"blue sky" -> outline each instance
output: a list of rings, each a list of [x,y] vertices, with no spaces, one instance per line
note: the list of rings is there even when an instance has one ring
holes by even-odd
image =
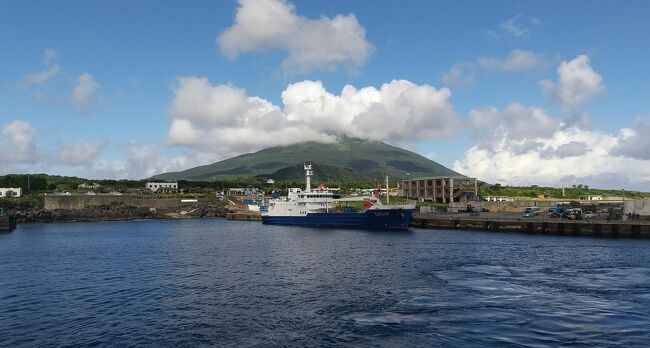
[[[650,142],[642,136],[650,130],[650,44],[649,1],[450,2],[410,1],[309,1],[245,0],[238,1],[127,1],[0,2],[0,152],[0,174],[15,172],[41,172],[97,178],[112,177],[142,178],[162,171],[179,170],[270,146],[312,139],[326,142],[341,134],[380,140],[412,149],[445,165],[480,179],[507,184],[589,185],[650,190]],[[342,96],[346,84],[355,87]]]

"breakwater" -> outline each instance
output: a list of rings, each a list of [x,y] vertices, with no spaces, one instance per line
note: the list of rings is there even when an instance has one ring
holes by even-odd
[[[226,219],[231,220],[256,221],[260,221],[262,220],[261,216],[259,212],[253,212],[237,211],[235,212],[230,212],[225,215]]]
[[[158,198],[154,197],[148,198],[143,198],[135,196],[87,196],[83,195],[65,196],[52,196],[48,195],[43,197],[44,207],[46,210],[50,210],[69,209],[67,210],[83,209],[94,206],[100,206],[113,205],[117,203],[133,207],[142,208],[147,208],[166,209],[192,206],[192,203],[181,202],[181,198]]]
[[[204,199],[189,201],[183,201],[180,197],[174,198],[147,198],[127,195],[123,196],[46,196],[41,199],[36,199],[24,202],[18,202],[4,207],[7,214],[15,218],[16,223],[68,221],[114,221],[144,219],[170,219],[208,217],[224,217],[229,210],[225,207],[225,202],[214,199]]]
[[[15,228],[16,226],[16,221],[13,215],[4,215],[0,216],[0,231],[9,231]]]
[[[646,222],[630,221],[616,221],[608,222],[602,221],[536,220],[523,220],[517,219],[446,216],[437,216],[415,215],[412,220],[410,226],[420,228],[443,229],[455,229],[500,232],[515,232],[533,234],[583,236],[600,237],[613,237],[650,238],[650,224]]]

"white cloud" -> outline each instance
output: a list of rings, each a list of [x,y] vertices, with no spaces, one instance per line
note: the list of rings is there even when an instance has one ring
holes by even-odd
[[[443,73],[442,80],[447,86],[456,87],[462,87],[471,86],[474,82],[474,73],[470,71],[465,67],[460,64],[454,64],[447,72]]]
[[[358,22],[354,14],[338,15],[332,18],[323,16],[317,19],[311,19],[297,15],[292,4],[283,0],[239,0],[240,6],[237,11],[233,25],[220,34],[216,41],[224,55],[234,59],[241,54],[271,50],[285,50],[288,55],[281,65],[286,72],[309,72],[314,70],[333,69],[340,65],[353,69],[357,68],[364,64],[374,49],[372,45],[366,41],[365,30]]]
[[[40,85],[55,77],[60,74],[61,70],[60,66],[57,64],[52,64],[52,60],[54,60],[57,56],[57,52],[50,48],[49,48],[44,51],[43,57],[43,61],[44,69],[39,72],[30,73],[24,76],[18,85],[19,89],[25,90],[34,85]]]
[[[89,177],[97,178],[130,179],[140,179],[147,178],[160,173],[178,171],[193,167],[207,163],[214,162],[217,158],[212,155],[198,152],[193,152],[189,154],[170,157],[165,153],[165,149],[157,144],[143,144],[132,141],[128,141],[124,146],[125,156],[125,160],[95,160],[90,162],[87,167],[87,173]]]
[[[566,184],[568,180],[578,180],[576,183],[602,187],[622,187],[648,190],[646,185],[650,180],[650,163],[648,159],[637,158],[633,159],[622,157],[616,150],[622,142],[634,136],[629,130],[623,129],[617,134],[610,134],[598,131],[589,131],[574,127],[568,127],[562,122],[543,113],[541,109],[513,103],[502,112],[493,107],[487,107],[470,112],[469,122],[476,129],[484,129],[483,137],[477,137],[479,143],[467,150],[462,158],[454,163],[453,169],[460,172],[492,183],[496,182],[511,185],[529,185],[533,184],[554,186]],[[487,134],[494,127],[494,133]]]
[[[593,70],[589,57],[586,55],[580,55],[569,62],[563,61],[557,69],[558,81],[556,84],[550,80],[543,80],[540,83],[547,92],[558,100],[563,108],[570,111],[580,107],[587,101],[604,91],[605,87],[600,74]]]
[[[50,63],[53,60],[58,57],[58,53],[55,49],[49,48],[47,48],[44,52],[43,59],[43,63],[46,65]]]
[[[35,140],[37,133],[30,123],[22,120],[17,120],[3,126],[2,131],[3,138],[0,142],[0,161],[11,163],[35,163],[40,159],[39,150],[35,144]]]
[[[500,39],[505,38],[513,40],[523,40],[528,38],[530,31],[521,21],[522,14],[518,14],[518,15],[500,23],[498,28],[495,30],[488,30],[487,32],[489,36],[495,39]]]
[[[478,61],[479,65],[484,68],[490,70],[515,71],[522,71],[538,69],[546,62],[542,55],[529,51],[516,49],[511,52],[507,58],[501,59],[490,57],[481,57]]]
[[[303,81],[289,85],[282,94],[283,107],[277,106],[265,99],[247,96],[243,90],[229,85],[211,85],[206,78],[191,77],[179,79],[174,89],[175,97],[170,106],[171,125],[168,134],[168,143],[175,145],[183,145],[222,156],[238,154],[271,146],[286,145],[310,140],[325,142],[335,141],[338,135],[343,135],[396,142],[449,137],[455,133],[459,120],[449,100],[451,93],[447,88],[437,89],[428,85],[417,85],[405,80],[396,80],[383,84],[381,88],[369,87],[358,89],[349,85],[345,86],[339,96],[328,92],[320,81]]]
[[[624,129],[620,140],[613,152],[618,155],[639,159],[650,160],[650,137],[647,135],[650,134],[650,116],[643,118],[637,118],[634,122],[634,129]]]
[[[107,145],[106,142],[100,141],[94,142],[90,142],[83,140],[78,141],[64,146],[57,158],[58,163],[71,166],[75,166],[88,165],[91,160]]]
[[[77,82],[73,90],[72,97],[72,102],[74,106],[80,113],[85,114],[89,113],[91,108],[95,106],[97,102],[95,97],[95,93],[99,85],[95,80],[93,76],[86,72],[81,75],[77,78]]]
[[[500,111],[493,106],[489,106],[469,111],[468,122],[475,135],[475,139],[479,139],[483,142],[483,146],[493,143],[501,138],[505,138],[517,140],[545,138],[551,136],[561,124],[546,114],[541,108],[535,107],[526,107],[520,103],[512,102],[504,110]]]
[[[21,89],[26,89],[33,85],[37,84],[41,84],[47,81],[56,76],[60,73],[61,70],[58,64],[54,64],[47,67],[42,71],[37,73],[32,73],[28,74],[24,77],[19,85]]]

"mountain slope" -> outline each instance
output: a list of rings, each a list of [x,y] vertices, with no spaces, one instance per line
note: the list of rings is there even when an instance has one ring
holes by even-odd
[[[381,142],[350,138],[343,138],[336,143],[328,144],[313,142],[308,142],[285,146],[268,148],[254,153],[246,154],[211,164],[192,168],[184,171],[167,173],[154,176],[162,180],[201,180],[224,179],[247,177],[258,177],[280,179],[301,179],[304,174],[299,166],[305,162],[312,162],[315,166],[316,177],[327,178],[339,178],[343,180],[361,180],[381,177],[386,174],[396,178],[406,178],[408,173],[413,177],[438,175],[453,176],[463,176],[452,170],[413,152],[392,146]]]

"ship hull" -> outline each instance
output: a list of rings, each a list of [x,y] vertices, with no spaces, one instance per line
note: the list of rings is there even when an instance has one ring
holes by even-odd
[[[305,216],[262,216],[262,221],[264,224],[314,227],[337,228],[379,229],[407,229],[412,215],[412,211],[403,209],[380,209],[376,210],[368,210],[364,212],[320,213],[310,213]]]

